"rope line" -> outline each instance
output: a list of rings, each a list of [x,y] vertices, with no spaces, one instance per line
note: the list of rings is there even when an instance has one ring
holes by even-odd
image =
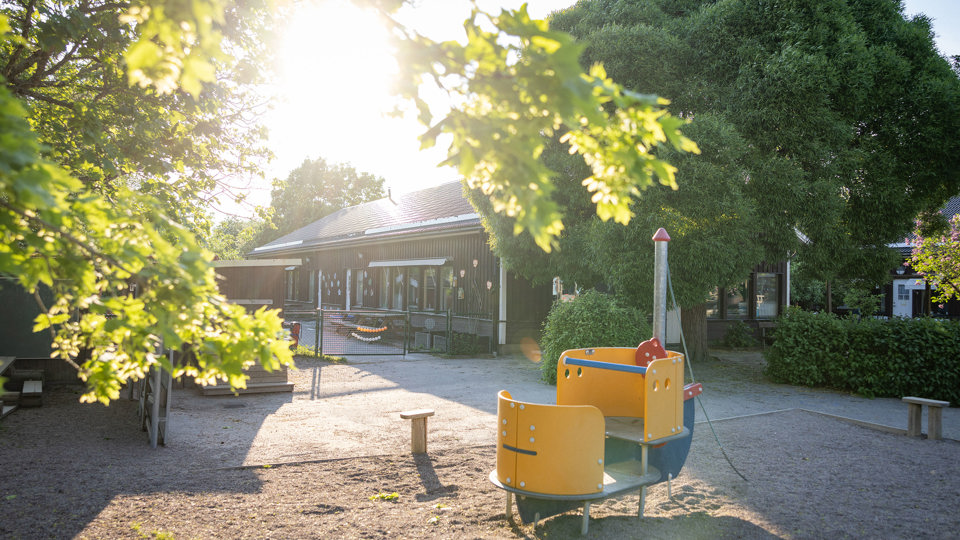
[[[693,371],[691,362],[682,328],[680,316],[680,311],[676,301],[672,283],[672,278],[668,262],[666,266],[667,275],[667,279],[680,333],[681,343],[683,350],[684,356],[687,360],[686,364],[690,373],[691,382],[696,382]],[[737,475],[747,482],[749,481],[736,467],[726,452],[709,417],[700,394],[696,396],[697,400],[714,437],[721,452],[727,462]]]

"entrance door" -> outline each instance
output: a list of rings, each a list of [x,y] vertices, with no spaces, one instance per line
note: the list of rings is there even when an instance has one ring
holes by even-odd
[[[910,285],[912,280],[901,279],[893,281],[892,316],[897,317],[910,318],[913,313],[911,298],[911,292]]]

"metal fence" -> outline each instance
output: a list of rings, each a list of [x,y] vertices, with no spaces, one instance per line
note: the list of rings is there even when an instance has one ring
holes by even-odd
[[[491,353],[495,350],[497,321],[486,314],[454,314],[450,312],[422,312],[414,311],[409,313],[409,333],[407,339],[407,349],[413,351],[426,351],[449,354]]]
[[[328,355],[405,355],[408,318],[405,312],[365,311],[355,311],[320,309],[322,310],[298,311],[285,310],[284,317],[287,324],[296,322],[300,324],[298,354],[315,356]]]
[[[492,353],[496,343],[496,321],[485,314],[452,314],[448,312],[409,312],[393,311],[324,309],[305,311],[288,310],[284,314],[286,324],[299,323],[299,345],[298,354],[315,356],[326,355],[405,355],[407,351],[432,352],[450,354]]]

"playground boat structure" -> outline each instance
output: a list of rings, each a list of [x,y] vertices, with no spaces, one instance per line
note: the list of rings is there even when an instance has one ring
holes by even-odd
[[[597,347],[564,351],[557,363],[557,400],[555,405],[530,403],[516,400],[504,389],[498,396],[496,468],[489,476],[491,483],[506,491],[506,517],[512,518],[512,497],[516,496],[517,511],[522,521],[529,524],[583,506],[582,534],[588,530],[590,503],[635,491],[640,491],[638,516],[643,517],[646,487],[663,482],[669,482],[680,473],[690,449],[695,420],[695,397],[703,391],[699,383],[684,384],[684,354],[663,349],[665,329],[666,245],[670,237],[661,228],[654,237],[657,253],[654,304],[654,337],[636,347]]]

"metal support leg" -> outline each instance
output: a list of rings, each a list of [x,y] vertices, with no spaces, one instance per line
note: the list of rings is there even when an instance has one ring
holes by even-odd
[[[672,473],[668,473],[667,487],[668,491],[668,500],[672,501]]]
[[[589,518],[590,501],[585,501],[583,509],[583,513],[581,529],[581,535],[586,535],[588,530]]]
[[[507,521],[512,520],[512,493],[508,491],[506,493],[506,506],[505,513]]]
[[[648,449],[647,445],[641,445],[641,473],[644,477],[648,471]],[[647,487],[644,485],[640,490],[639,506],[638,513],[638,518],[643,518],[644,514],[645,500]]]

